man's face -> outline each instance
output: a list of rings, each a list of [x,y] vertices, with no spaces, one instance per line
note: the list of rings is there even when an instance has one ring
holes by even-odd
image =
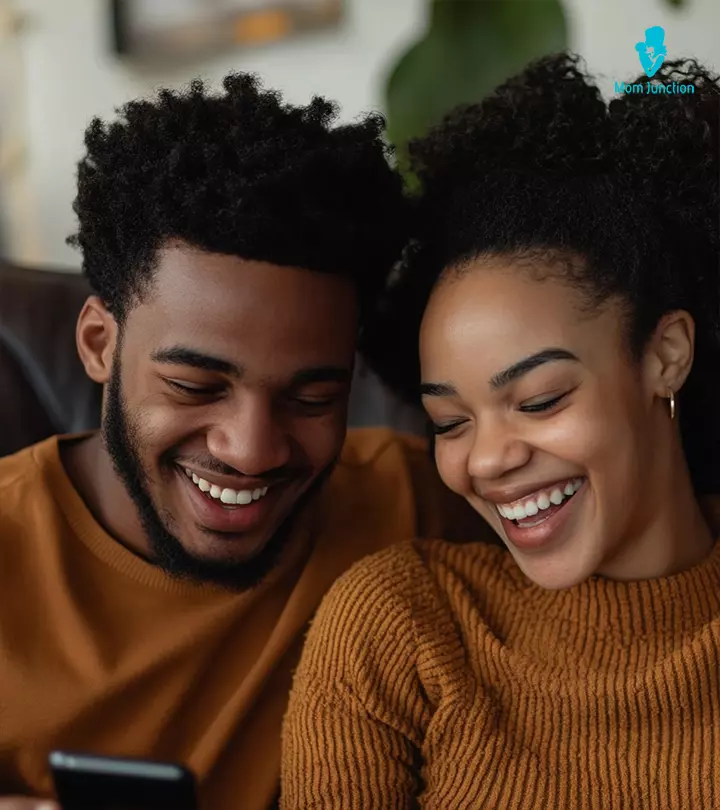
[[[339,277],[206,253],[179,244],[161,250],[151,289],[129,313],[116,346],[104,403],[103,438],[115,469],[136,506],[155,561],[173,574],[241,589],[254,586],[269,572],[282,550],[294,514],[329,474],[343,444],[356,334],[356,298],[352,283]]]

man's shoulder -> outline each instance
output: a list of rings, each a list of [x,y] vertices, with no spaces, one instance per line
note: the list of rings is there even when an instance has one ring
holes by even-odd
[[[385,428],[350,429],[333,476],[331,487],[335,503],[353,504],[355,514],[367,510],[382,513],[389,529],[402,512],[405,529],[403,536],[409,539],[415,530],[420,508],[427,507],[434,511],[438,509],[438,494],[442,486],[424,439]]]
[[[53,455],[57,455],[57,437],[56,436],[25,448],[11,455],[0,458],[0,490],[3,494],[3,501],[7,502],[9,492],[29,488],[42,488],[44,479],[44,472],[47,465],[51,463]]]
[[[491,533],[486,524],[463,499],[448,490],[440,478],[425,439],[386,428],[350,429],[329,488],[326,492],[325,507],[340,518],[342,526],[357,525],[387,535],[380,547],[387,547],[393,534],[393,542],[420,537],[430,538],[437,537],[458,541],[487,538]]]
[[[53,483],[56,477],[53,472],[53,458],[58,458],[57,439],[53,438],[26,448],[10,456],[0,458],[0,566],[2,575],[13,576],[17,574],[17,567],[8,568],[9,554],[16,560],[19,551],[33,557],[30,549],[36,547],[41,540],[46,543],[51,527],[56,524],[56,517],[61,509]]]
[[[427,441],[422,437],[400,432],[384,427],[349,429],[338,464],[351,468],[371,468],[377,465],[394,461],[398,464],[420,462],[430,466],[430,459]]]
[[[349,431],[338,461],[324,494],[324,509],[337,514],[342,513],[344,523],[379,525],[378,520],[382,514],[382,524],[389,530],[396,524],[395,514],[402,512],[407,519],[403,536],[409,539],[415,520],[415,502],[418,496],[416,483],[419,468],[424,467],[424,478],[430,474],[433,466],[421,438],[409,436],[384,428],[360,428]]]

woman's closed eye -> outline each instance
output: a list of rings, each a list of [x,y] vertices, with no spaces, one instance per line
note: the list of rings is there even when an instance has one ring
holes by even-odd
[[[564,401],[571,392],[567,392],[548,398],[528,401],[519,406],[518,409],[521,413],[528,414],[546,413],[551,411],[562,402]],[[436,436],[445,435],[460,427],[468,421],[465,419],[458,419],[441,423],[431,422],[432,433]]]
[[[562,402],[567,397],[570,392],[565,392],[563,394],[546,399],[541,399],[524,403],[517,409],[523,413],[540,413],[552,410],[556,406]]]
[[[436,436],[447,434],[464,424],[467,420],[456,420],[456,421],[439,424],[431,422],[432,433]]]

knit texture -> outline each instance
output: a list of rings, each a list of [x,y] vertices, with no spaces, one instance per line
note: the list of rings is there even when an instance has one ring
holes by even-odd
[[[418,541],[388,550],[358,564],[335,585],[316,616],[296,677],[284,728],[282,807],[286,810],[317,808],[409,808],[507,810],[611,810],[712,810],[720,806],[720,546],[698,567],[673,577],[625,584],[595,578],[567,591],[546,591],[528,581],[504,549],[478,544],[459,546],[439,541]]]

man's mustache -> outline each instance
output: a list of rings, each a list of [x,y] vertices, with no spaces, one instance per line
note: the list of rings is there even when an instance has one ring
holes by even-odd
[[[254,474],[250,475],[241,470],[226,464],[213,457],[196,455],[191,456],[178,454],[170,451],[162,461],[166,464],[171,465],[196,467],[209,473],[214,473],[218,475],[248,477],[265,481],[269,484],[278,484],[297,476],[297,472],[287,466],[266,471],[260,474]]]

